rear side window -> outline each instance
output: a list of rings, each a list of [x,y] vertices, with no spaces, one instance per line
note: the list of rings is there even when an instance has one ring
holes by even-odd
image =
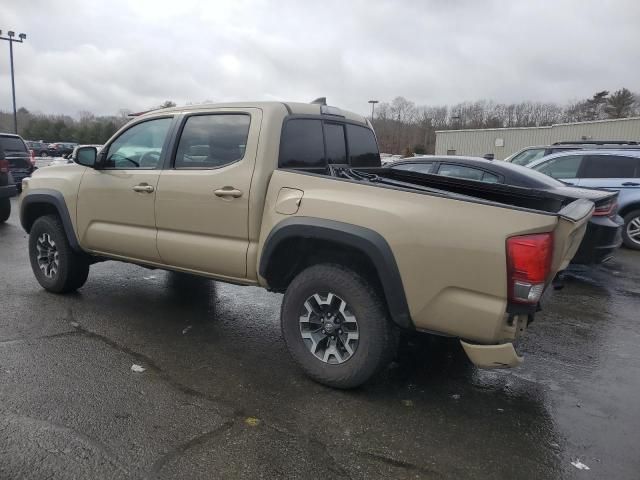
[[[576,178],[579,169],[583,159],[583,155],[569,155],[550,160],[534,168],[534,169],[539,171],[554,178],[563,179],[567,179]]]
[[[412,163],[402,164],[396,165],[391,168],[405,171],[410,171],[422,173],[427,173],[427,174],[431,172],[433,166],[433,162],[427,162],[423,163]]]
[[[349,149],[349,162],[351,166],[355,168],[362,167],[379,167],[381,162],[376,140],[372,130],[356,125],[346,124]]]
[[[326,146],[326,156],[329,164],[347,164],[347,156],[345,139],[344,126],[340,124],[329,123],[325,123],[324,127]]]
[[[11,152],[19,152],[28,153],[26,147],[24,143],[20,138],[16,137],[10,137],[0,136],[0,146],[6,153]]]
[[[245,114],[213,114],[211,115],[200,115],[188,117],[182,132],[176,153],[175,164],[176,169],[190,168],[199,169],[217,168],[238,161],[244,157],[250,122],[250,116]]]
[[[282,133],[279,166],[282,168],[325,168],[326,165],[324,153],[324,145],[322,125],[321,120],[311,119],[293,119],[286,122]]]
[[[482,170],[466,166],[451,164],[441,164],[438,171],[438,175],[465,179],[478,181],[482,181],[488,183],[499,183],[499,176],[486,172]]]
[[[632,157],[628,157],[616,155],[591,155],[586,158],[584,172],[581,176],[583,178],[636,178],[640,177],[640,159]]]

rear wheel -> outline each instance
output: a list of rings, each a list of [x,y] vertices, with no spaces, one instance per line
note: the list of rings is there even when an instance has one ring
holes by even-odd
[[[396,329],[389,320],[385,307],[372,285],[355,272],[338,265],[322,264],[307,268],[292,281],[285,294],[282,306],[281,321],[283,336],[292,357],[309,376],[320,383],[337,388],[352,388],[363,384],[386,366],[396,353],[398,338]]]
[[[6,221],[9,217],[11,212],[11,203],[9,198],[3,198],[5,199],[0,199],[0,223],[2,223]]]
[[[59,217],[52,215],[48,215],[37,218],[31,229],[29,239],[29,255],[33,272],[41,286],[47,290],[56,293],[66,293],[74,291],[81,287],[87,280],[89,269],[89,262],[84,256],[73,251],[68,241]]]
[[[640,210],[635,210],[624,216],[623,241],[626,247],[638,250],[640,250]]]

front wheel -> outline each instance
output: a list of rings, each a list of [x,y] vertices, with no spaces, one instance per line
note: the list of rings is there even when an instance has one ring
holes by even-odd
[[[66,293],[74,291],[81,287],[87,280],[89,269],[89,262],[84,256],[74,251],[68,241],[60,219],[55,215],[46,215],[36,219],[31,228],[29,239],[29,256],[33,272],[40,285],[47,290],[56,293]]]
[[[626,247],[633,249],[640,250],[640,210],[635,210],[624,216],[623,241]]]
[[[366,382],[388,365],[396,351],[398,338],[397,331],[388,318],[385,307],[374,287],[361,276],[353,271],[338,265],[320,264],[305,269],[290,284],[284,296],[281,314],[281,328],[288,350],[298,365],[313,379],[325,385],[337,388],[354,388]]]
[[[9,198],[3,198],[5,199],[0,199],[0,223],[4,223],[10,217],[11,209],[11,203]]]

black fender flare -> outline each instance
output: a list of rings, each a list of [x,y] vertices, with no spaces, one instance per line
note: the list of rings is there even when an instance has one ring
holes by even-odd
[[[33,223],[28,214],[30,206],[37,204],[45,204],[53,206],[56,210],[60,218],[68,240],[71,247],[74,251],[83,252],[80,246],[75,233],[67,206],[63,196],[60,192],[52,189],[34,189],[26,192],[22,198],[20,208],[20,222],[24,230],[29,233]]]
[[[359,250],[370,259],[378,275],[392,320],[399,326],[406,329],[414,329],[407,302],[401,276],[392,250],[382,235],[368,228],[338,221],[308,217],[293,217],[284,220],[274,226],[265,241],[259,264],[259,273],[261,277],[267,278],[270,260],[280,243],[286,240],[294,238],[304,238],[316,240],[324,240],[342,244]]]

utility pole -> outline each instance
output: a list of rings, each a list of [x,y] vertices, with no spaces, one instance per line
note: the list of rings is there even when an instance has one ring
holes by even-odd
[[[377,100],[369,100],[368,103],[370,103],[372,105],[371,116],[371,122],[373,123],[374,116],[374,112],[375,104],[379,103],[379,101]]]
[[[4,40],[9,42],[10,58],[10,65],[11,77],[12,91],[13,109],[14,129],[14,133],[18,134],[17,123],[17,112],[16,108],[15,85],[14,71],[13,52],[13,43],[23,43],[24,40],[26,40],[26,34],[22,33],[18,34],[18,39],[15,39],[15,31],[8,31],[6,37],[2,35],[2,30],[0,30],[0,40]]]

